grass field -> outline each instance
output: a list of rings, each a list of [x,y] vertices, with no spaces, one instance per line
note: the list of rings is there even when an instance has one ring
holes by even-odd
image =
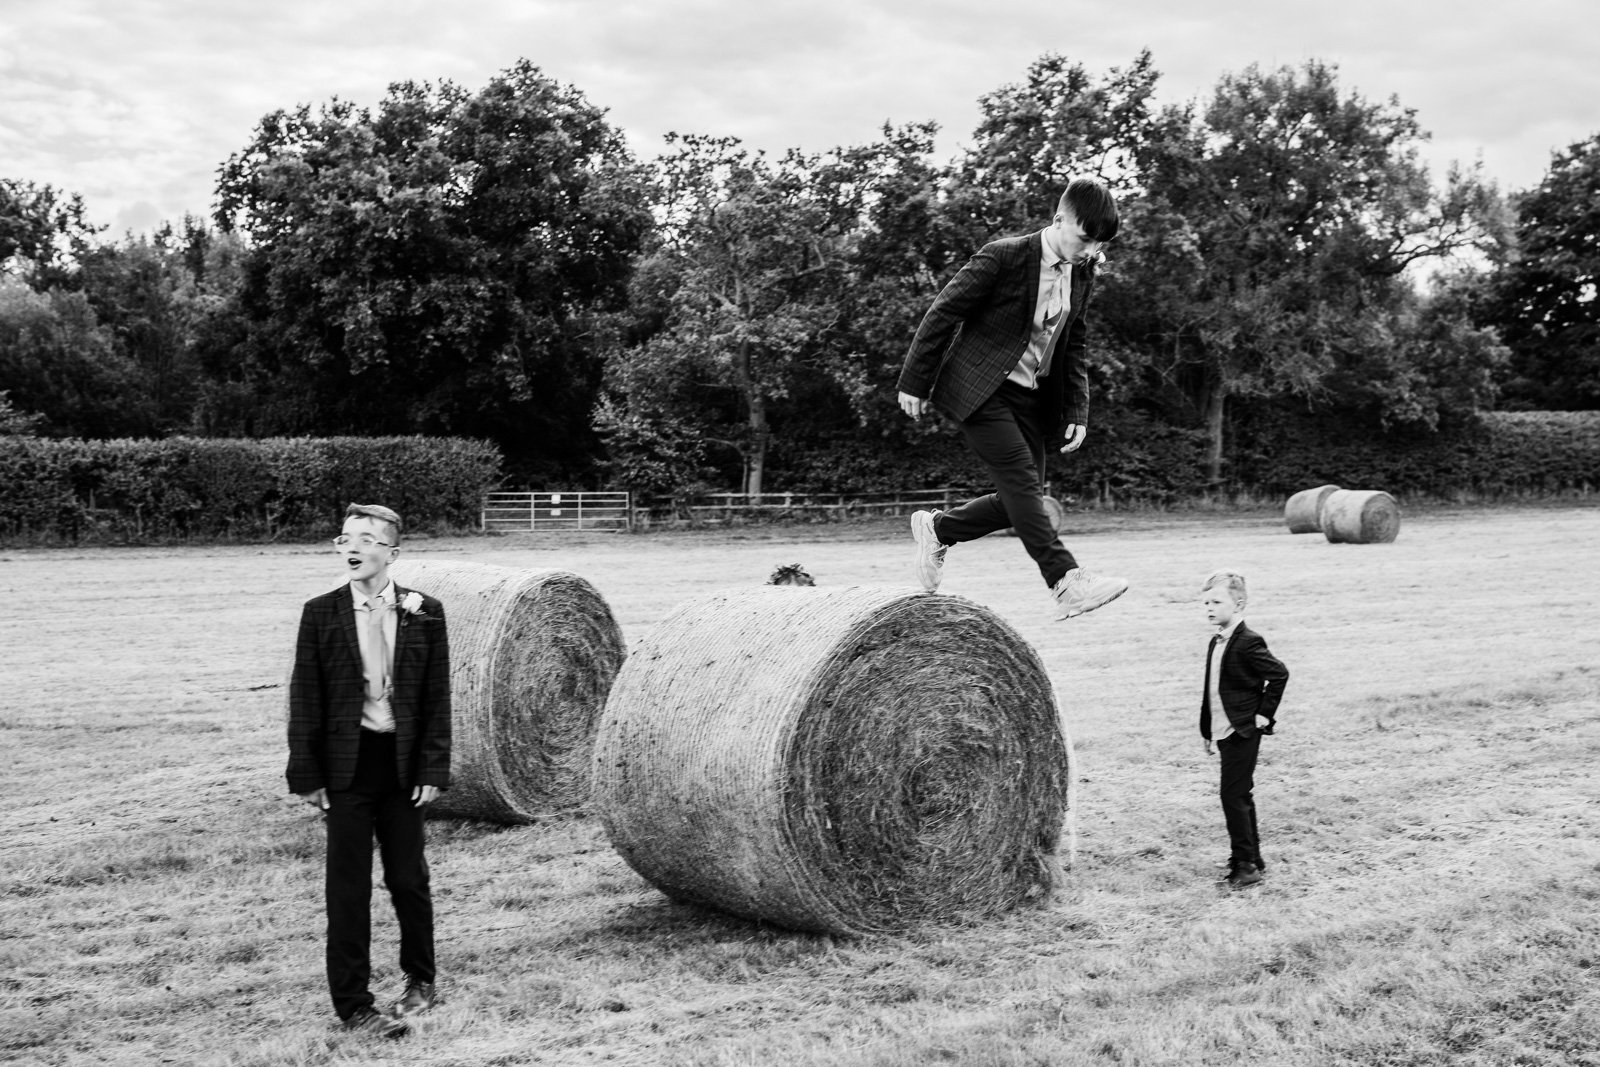
[[[1069,517],[1068,543],[1088,566],[1130,577],[1134,590],[1103,612],[1057,624],[1019,543],[999,537],[952,550],[945,590],[993,607],[1038,648],[1060,693],[1076,746],[1078,855],[1059,900],[987,923],[855,941],[789,933],[669,903],[614,856],[592,818],[515,829],[443,820],[430,827],[445,1004],[404,1043],[376,1046],[334,1027],[321,975],[320,822],[283,790],[282,682],[300,602],[339,579],[332,552],[298,546],[0,552],[0,725],[6,804],[0,819],[0,1062],[27,1064],[518,1064],[851,1065],[1600,1064],[1600,703],[1599,508],[1417,510],[1392,546],[1347,546],[1285,533],[1276,514]],[[682,599],[722,586],[760,583],[776,564],[801,561],[822,584],[907,584],[908,541],[900,522],[719,532],[411,540],[409,555],[577,570],[607,596],[631,644]],[[1227,563],[1252,576],[1250,620],[1293,671],[1277,735],[1265,741],[1257,791],[1269,880],[1241,894],[1217,886],[1226,846],[1210,763],[1193,732],[1206,632],[1194,595],[1201,575]],[[375,959],[381,997],[394,994],[394,929],[380,894]]]

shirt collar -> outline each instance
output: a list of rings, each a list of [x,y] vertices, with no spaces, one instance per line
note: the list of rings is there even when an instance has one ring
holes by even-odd
[[[391,608],[397,606],[397,598],[395,584],[391,577],[385,587],[378,593],[378,597],[382,599]],[[365,608],[367,601],[367,596],[358,589],[353,581],[350,584],[353,598],[357,606]]]
[[[1222,638],[1219,644],[1225,643],[1234,633],[1243,621],[1241,616],[1236,615],[1232,621],[1225,627],[1219,630],[1216,635]]]
[[[1044,235],[1044,231],[1040,230],[1041,244],[1041,259],[1043,267],[1047,269],[1054,267],[1058,262],[1063,264],[1065,269],[1070,271],[1071,267],[1070,262],[1065,260],[1056,253],[1050,242]]]

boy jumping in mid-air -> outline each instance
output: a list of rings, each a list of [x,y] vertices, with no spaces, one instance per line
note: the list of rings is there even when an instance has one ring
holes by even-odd
[[[1116,599],[1129,587],[1124,579],[1089,574],[1063,545],[1043,503],[1043,481],[1047,448],[1059,443],[1062,454],[1078,450],[1087,432],[1086,314],[1102,245],[1115,237],[1120,223],[1114,197],[1101,181],[1077,177],[1061,195],[1052,223],[1036,233],[993,241],[976,252],[935,298],[914,336],[898,382],[898,402],[915,419],[936,408],[958,423],[967,445],[989,468],[997,490],[945,512],[918,511],[912,515],[916,576],[928,592],[938,589],[947,548],[1008,527],[1014,528],[1050,590],[1058,620],[1084,614]]]

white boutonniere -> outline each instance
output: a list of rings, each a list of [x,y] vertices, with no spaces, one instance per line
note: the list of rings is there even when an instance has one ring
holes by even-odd
[[[400,600],[397,606],[402,613],[401,620],[403,624],[412,617],[423,618],[431,617],[422,611],[423,601],[422,595],[414,591],[408,591]]]

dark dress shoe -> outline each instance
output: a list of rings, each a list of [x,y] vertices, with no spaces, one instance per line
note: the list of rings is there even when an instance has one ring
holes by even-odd
[[[409,1033],[410,1028],[409,1024],[399,1019],[379,1013],[371,1007],[363,1007],[355,1011],[343,1024],[347,1030],[364,1032],[376,1037],[389,1038],[399,1038]]]
[[[1257,884],[1262,881],[1262,876],[1255,864],[1241,861],[1229,875],[1227,879],[1228,884],[1234,888],[1240,888]]]
[[[434,982],[424,982],[408,976],[404,992],[394,1006],[393,1013],[397,1018],[420,1014],[428,1011],[441,1002],[436,993]]]

